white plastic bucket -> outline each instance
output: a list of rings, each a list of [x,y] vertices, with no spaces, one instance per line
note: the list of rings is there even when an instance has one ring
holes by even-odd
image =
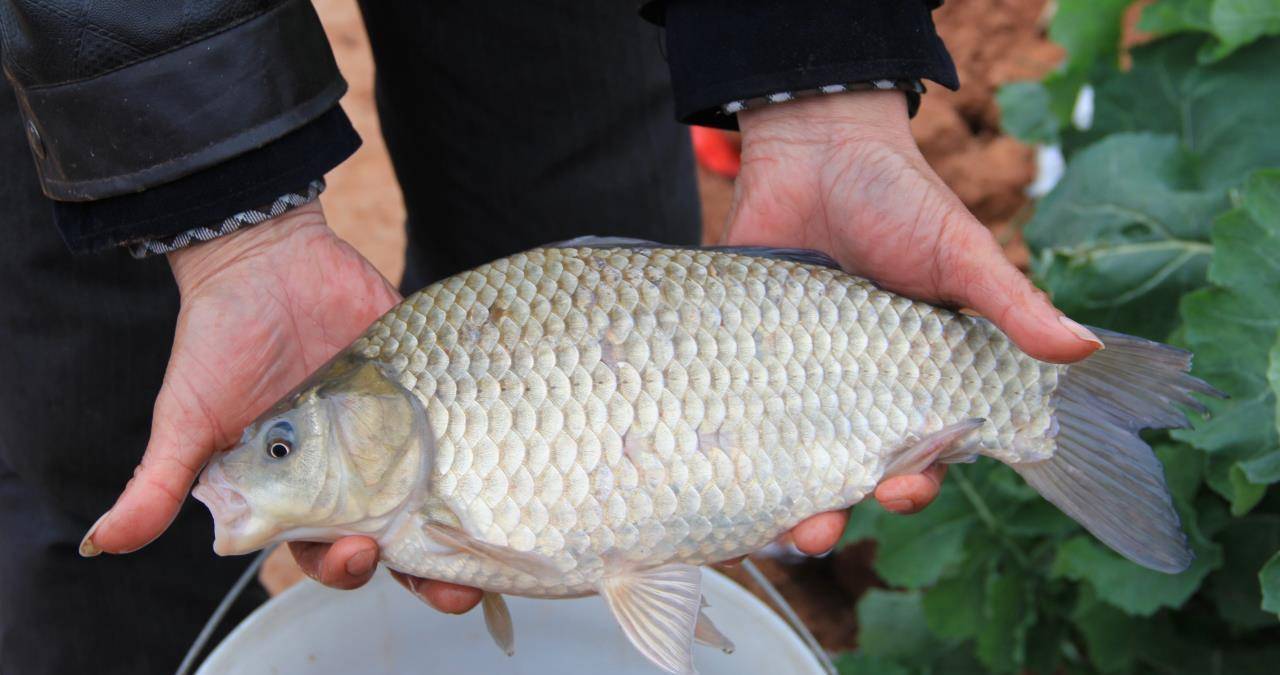
[[[439,675],[567,675],[583,673],[654,675],[660,671],[634,651],[598,596],[563,601],[507,597],[515,628],[516,654],[508,658],[491,642],[479,610],[462,617],[444,615],[428,608],[381,571],[364,589],[339,592],[309,581],[301,582],[257,609],[216,647],[196,675],[278,675],[336,673]],[[695,664],[702,675],[784,674],[821,675],[823,671],[817,659],[788,626],[761,601],[719,573],[703,569],[703,591],[710,605],[706,613],[737,647],[732,655],[701,645],[695,647]]]

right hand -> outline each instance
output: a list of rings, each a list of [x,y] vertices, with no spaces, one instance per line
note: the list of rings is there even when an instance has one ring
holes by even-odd
[[[171,253],[168,258],[182,297],[169,364],[155,405],[150,440],[141,461],[115,505],[91,528],[81,545],[81,555],[133,552],[155,539],[169,526],[188,494],[199,470],[215,451],[231,446],[249,423],[354,339],[401,299],[394,287],[362,256],[330,230],[318,203],[311,203],[258,226]],[[338,589],[359,587],[372,576],[378,556],[377,544],[369,537],[347,537],[333,544],[291,543],[291,548],[306,574]],[[445,611],[466,611],[480,592],[443,583],[414,580],[412,586],[423,599]]]

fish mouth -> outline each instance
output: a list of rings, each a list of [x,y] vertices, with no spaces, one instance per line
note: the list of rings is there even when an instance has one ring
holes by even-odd
[[[215,538],[213,549],[219,555],[235,555],[251,552],[260,548],[269,541],[271,534],[264,529],[254,516],[252,507],[237,488],[231,483],[219,463],[215,462],[209,465],[201,475],[198,483],[191,493],[193,497],[204,504],[210,511],[214,521]]]

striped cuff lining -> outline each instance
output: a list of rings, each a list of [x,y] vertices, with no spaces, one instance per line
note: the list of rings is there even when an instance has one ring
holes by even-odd
[[[890,78],[872,81],[826,85],[811,89],[778,92],[765,96],[733,101],[723,104],[720,109],[724,115],[733,115],[744,110],[760,107],[771,104],[782,103],[806,97],[833,94],[854,91],[877,90],[889,90],[894,89],[922,94],[926,91],[923,82],[917,79],[894,80]]]
[[[282,194],[264,208],[250,209],[235,214],[214,225],[196,227],[168,237],[130,242],[126,245],[134,258],[144,258],[164,254],[230,234],[244,228],[249,227],[279,216],[291,210],[316,200],[326,187],[324,179],[317,179],[310,182],[304,190]]]

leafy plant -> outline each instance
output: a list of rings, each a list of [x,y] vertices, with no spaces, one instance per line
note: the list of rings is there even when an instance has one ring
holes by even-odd
[[[1062,181],[1040,202],[1025,229],[1036,279],[1071,316],[1099,326],[1178,344],[1196,352],[1194,372],[1232,396],[1210,403],[1211,415],[1186,431],[1149,433],[1197,559],[1185,573],[1172,576],[1143,569],[1113,554],[1026,486],[1011,470],[992,461],[953,467],[936,503],[916,517],[893,517],[871,502],[857,506],[845,543],[871,538],[879,542],[875,570],[891,588],[871,591],[859,602],[860,649],[836,662],[842,673],[884,675],[928,673],[1270,673],[1280,661],[1280,496],[1268,486],[1280,481],[1280,134],[1274,133],[1280,120],[1280,0],[1161,0],[1145,7],[1138,27],[1157,36],[1128,53],[1128,66],[1121,67],[1121,23],[1128,1],[1060,0],[1049,34],[1069,50],[1065,65],[1042,81],[1012,83],[998,93],[1007,131],[1029,142],[1060,145],[1068,163]],[[1094,92],[1093,118],[1079,129],[1071,119],[1077,96],[1087,84]]]

